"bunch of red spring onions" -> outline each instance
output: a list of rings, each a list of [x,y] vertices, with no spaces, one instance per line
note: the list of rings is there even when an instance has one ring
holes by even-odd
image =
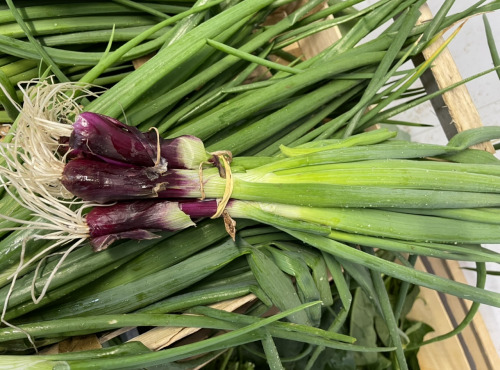
[[[70,161],[63,167],[61,184],[74,195],[86,201],[101,203],[118,202],[112,205],[93,208],[86,216],[90,239],[96,250],[103,249],[113,241],[121,238],[142,239],[154,238],[153,230],[178,230],[193,225],[192,219],[221,216],[225,212],[228,218],[249,218],[277,226],[327,235],[333,230],[414,242],[475,243],[494,243],[500,239],[500,231],[494,223],[479,225],[472,220],[459,216],[444,220],[431,217],[436,210],[444,209],[452,214],[471,208],[491,212],[500,205],[497,165],[472,165],[425,160],[421,158],[441,156],[462,151],[472,145],[500,136],[500,129],[494,127],[477,129],[458,136],[446,146],[415,144],[392,140],[396,132],[381,129],[356,135],[343,140],[327,140],[303,147],[281,149],[287,158],[260,158],[267,163],[256,167],[247,164],[244,157],[234,159],[234,166],[228,165],[233,159],[229,151],[206,154],[202,141],[192,136],[183,136],[167,140],[160,138],[154,130],[145,134],[112,118],[85,112],[78,117],[68,142]],[[388,223],[395,226],[399,219],[412,226],[411,230],[382,226]],[[363,209],[363,218],[358,216],[358,208]],[[206,162],[212,167],[203,169]]]
[[[87,202],[102,204],[85,213],[86,233],[96,251],[104,249],[118,239],[149,239],[157,237],[153,231],[176,231],[194,225],[193,219],[224,216],[229,233],[235,238],[234,218],[248,218],[279,227],[328,236],[333,230],[363,235],[368,238],[382,237],[401,242],[474,243],[495,243],[500,237],[495,221],[479,224],[474,220],[460,214],[473,207],[478,212],[490,214],[500,205],[498,178],[500,174],[496,164],[466,164],[424,160],[428,157],[438,157],[462,152],[472,145],[500,136],[500,129],[493,127],[471,130],[457,136],[446,146],[411,143],[394,140],[395,132],[381,129],[355,135],[343,140],[331,139],[293,148],[282,147],[283,157],[261,157],[256,167],[248,157],[232,157],[230,152],[207,153],[201,140],[193,136],[180,136],[174,139],[162,139],[155,130],[143,133],[110,117],[88,112],[77,116],[70,137],[61,137],[59,151],[67,161],[58,177],[62,186],[73,195]],[[456,215],[446,219],[433,217],[440,210]],[[411,225],[411,229],[395,227],[397,223]]]

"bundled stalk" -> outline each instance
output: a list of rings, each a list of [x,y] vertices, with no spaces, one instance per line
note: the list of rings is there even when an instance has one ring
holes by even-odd
[[[48,210],[31,206],[48,194],[41,204],[57,200],[47,191],[35,194],[31,188],[18,189],[21,201],[49,224],[53,221],[54,232],[80,241],[90,238],[95,250],[102,250],[118,239],[151,239],[157,237],[152,230],[175,231],[194,225],[192,219],[224,216],[226,227],[231,236],[235,236],[235,218],[248,218],[282,228],[334,237],[337,232],[352,234],[364,244],[377,237],[383,237],[403,246],[409,242],[463,244],[496,243],[500,237],[495,209],[500,205],[498,165],[475,165],[430,161],[423,158],[461,152],[475,143],[499,136],[498,128],[482,128],[459,134],[446,146],[415,144],[390,140],[395,134],[383,129],[360,134],[343,140],[324,141],[301,148],[282,148],[290,157],[278,160],[269,157],[266,164],[245,170],[230,166],[227,153],[212,154],[213,169],[201,170],[207,156],[199,139],[182,136],[172,141],[158,138],[155,149],[151,137],[108,117],[86,113],[79,116],[71,134],[66,155],[71,158],[58,176],[62,188],[87,202],[85,208],[94,203],[105,203],[102,207],[95,207],[83,216],[82,209],[75,211],[73,218],[65,219],[59,214],[42,213]],[[426,210],[445,210],[451,217],[437,217],[425,214]],[[461,215],[469,209],[484,215],[481,221]],[[235,158],[235,163],[244,163],[244,158]],[[58,225],[66,225],[65,229],[57,230]],[[181,166],[200,169],[177,169]],[[193,153],[199,164],[194,166]],[[36,223],[24,222],[36,228]],[[37,197],[33,201],[25,195]],[[109,134],[118,128],[118,134]],[[55,186],[50,181],[48,188]],[[126,170],[125,182],[122,174]]]

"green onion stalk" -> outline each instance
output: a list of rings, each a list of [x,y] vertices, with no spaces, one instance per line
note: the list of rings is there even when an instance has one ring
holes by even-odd
[[[234,237],[236,224],[233,219],[246,218],[283,228],[335,238],[336,232],[354,235],[365,243],[377,238],[386,238],[403,248],[410,243],[464,244],[497,243],[499,236],[495,211],[500,203],[497,165],[470,165],[458,163],[430,161],[423,158],[459,152],[476,143],[499,136],[499,130],[494,127],[471,130],[458,135],[445,146],[401,142],[391,139],[395,133],[382,129],[357,135],[341,140],[328,140],[296,148],[283,148],[284,159],[269,158],[267,164],[247,169],[229,166],[228,153],[213,153],[208,161],[214,167],[203,170],[203,156],[198,169],[180,168],[168,169],[168,163],[186,163],[185,156],[189,167],[197,167],[191,158],[193,139],[182,142],[157,140],[155,149],[153,137],[131,129],[121,139],[118,135],[106,136],[106,129],[118,126],[123,134],[126,126],[105,116],[86,113],[80,116],[69,139],[70,156],[76,156],[63,167],[60,187],[85,201],[106,204],[84,212],[92,203],[75,210],[58,203],[56,197],[45,191],[46,197],[32,197],[32,188],[23,189],[21,181],[11,176],[10,182],[18,187],[18,200],[46,222],[19,221],[31,227],[51,230],[49,237],[58,236],[61,244],[72,239],[78,241],[67,253],[89,238],[95,250],[100,252],[119,239],[153,239],[158,237],[152,230],[177,231],[193,225],[197,218],[223,216],[228,233]],[[460,219],[460,212],[467,213],[467,208],[482,213],[484,221]],[[425,214],[426,210],[444,210],[458,217],[437,217]],[[129,134],[133,137],[134,151],[128,151],[129,145],[123,146]],[[134,152],[139,142],[145,145],[142,153]],[[118,156],[131,158],[129,163],[118,162]],[[57,208],[50,209],[43,204],[54,201]],[[245,163],[244,158],[235,158],[235,163]],[[126,172],[126,182],[122,181],[124,168]],[[45,285],[40,300],[49,285]],[[44,190],[35,190],[42,195]]]

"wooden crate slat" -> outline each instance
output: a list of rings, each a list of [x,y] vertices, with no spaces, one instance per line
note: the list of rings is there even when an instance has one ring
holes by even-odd
[[[476,369],[495,370],[495,364],[500,363],[500,358],[497,353],[490,335],[479,312],[474,318],[471,324],[458,335],[444,341],[433,343],[422,347],[418,355],[419,360],[422,369]],[[470,301],[447,295],[426,288],[422,288],[418,299],[408,317],[413,320],[424,321],[434,328],[435,332],[428,334],[425,339],[429,339],[449,332],[461,322],[471,305]],[[417,269],[460,282],[467,283],[459,265],[457,261],[447,261],[424,257],[419,259],[416,265]]]
[[[482,126],[480,115],[465,85],[461,85],[433,100],[432,103],[441,124],[445,133],[449,140],[454,134],[465,130]],[[450,51],[446,48],[436,59],[433,63],[431,69],[422,78],[422,82],[428,93],[430,93],[449,86],[462,80],[462,77],[458,68],[454,61]],[[421,53],[425,61],[438,50],[444,43],[444,38],[439,38]],[[432,14],[428,5],[425,5],[420,8],[422,14],[419,20],[422,23],[432,19]],[[474,148],[488,151],[494,153],[493,145],[490,142],[477,145]],[[416,58],[416,62],[423,61]]]
[[[464,369],[468,368],[477,369],[495,369],[494,364],[500,363],[500,359],[493,343],[492,339],[479,312],[469,327],[453,340],[449,339],[445,341],[431,344],[422,348],[418,357],[423,369]],[[431,101],[440,122],[448,138],[452,137],[455,133],[469,129],[483,126],[477,109],[465,85],[462,85]],[[462,320],[471,304],[469,301],[437,293],[431,293],[428,289],[422,288],[422,295],[428,302],[424,308],[421,302],[416,304],[411,313],[412,318],[424,321],[435,327],[437,334],[428,335],[428,338],[448,332]],[[461,75],[449,50],[445,49],[434,61],[432,67],[421,79],[426,91],[430,93],[451,85],[462,80]],[[423,257],[416,266],[422,270],[460,282],[467,283],[457,261],[447,261]],[[445,41],[441,38],[423,51],[419,62],[429,58]],[[427,4],[420,8],[422,15],[419,21],[424,22],[432,19],[432,13]],[[495,153],[491,143],[487,142],[473,147]],[[457,367],[454,362],[460,358],[461,365]],[[449,323],[455,323],[450,328]]]

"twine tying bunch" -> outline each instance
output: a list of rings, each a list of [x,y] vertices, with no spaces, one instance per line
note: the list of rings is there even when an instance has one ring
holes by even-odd
[[[226,179],[225,190],[222,198],[217,200],[218,206],[215,214],[211,218],[212,220],[221,216],[223,217],[226,230],[233,240],[235,240],[236,227],[236,223],[229,215],[226,209],[225,209],[231,197],[234,186],[234,180],[230,165],[232,158],[232,153],[229,151],[218,151],[210,153],[212,157],[211,161],[218,169],[221,177]],[[202,162],[199,166],[199,174],[200,190],[201,196],[200,200],[205,200],[205,195],[203,181],[203,165],[207,162]]]

